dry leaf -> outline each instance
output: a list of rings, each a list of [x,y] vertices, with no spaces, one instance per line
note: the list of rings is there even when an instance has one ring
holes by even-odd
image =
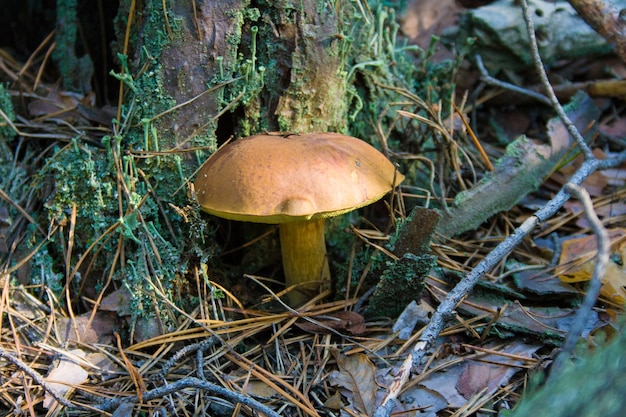
[[[343,407],[343,403],[341,397],[341,395],[339,391],[335,391],[335,393],[328,397],[326,401],[324,403],[324,407],[337,411],[341,409]]]
[[[608,119],[612,121],[608,124],[605,120],[599,124],[599,129],[604,135],[609,136],[616,139],[626,137],[626,118],[620,117],[616,119]]]
[[[409,2],[406,11],[401,19],[401,29],[403,34],[407,36],[412,44],[416,44],[425,49],[429,47],[433,35],[439,35],[447,28],[454,25],[459,19],[458,14],[462,8],[453,0],[418,0]],[[433,62],[439,62],[440,60],[452,57],[451,53],[447,48],[439,47]]]
[[[487,393],[492,393],[498,386],[499,381],[502,379],[506,371],[506,368],[494,364],[475,362],[471,362],[467,364],[456,386],[460,394],[469,399],[483,390],[487,388]]]
[[[427,324],[434,310],[426,301],[422,300],[417,304],[415,300],[406,306],[404,310],[397,319],[392,328],[392,332],[399,332],[398,337],[401,340],[408,340],[410,337],[413,331],[418,324],[423,325]]]
[[[597,251],[597,239],[595,235],[564,241],[557,274],[562,281],[569,283],[587,281],[591,279],[595,265],[595,258]],[[626,229],[615,228],[608,231],[612,255],[607,267],[600,294],[611,301],[622,304],[626,304],[626,270],[623,262],[626,257]],[[619,264],[613,261],[615,259],[621,260]]]
[[[583,188],[585,188],[591,196],[601,196],[605,194],[604,190],[608,184],[608,179],[602,171],[596,171],[586,177],[582,184]],[[585,158],[581,155],[557,172],[552,175],[551,179],[562,185],[568,182],[570,177],[580,168],[585,160]],[[602,150],[596,147],[592,152],[596,158],[603,160],[607,158]]]
[[[88,377],[88,373],[80,366],[67,357],[63,357],[44,379],[60,396],[65,396],[75,386],[87,381]],[[56,404],[56,400],[46,391],[43,403],[44,408],[49,409]],[[81,358],[85,358],[86,354],[79,348],[68,353]]]
[[[121,286],[120,288],[116,290],[104,297],[98,307],[99,310],[116,312],[120,316],[128,316],[132,314],[131,307],[131,295],[129,290],[125,286]]]
[[[122,368],[109,356],[101,352],[94,352],[87,354],[85,359],[95,366],[99,372],[98,376],[104,380],[107,380],[119,376],[122,372]]]
[[[112,341],[113,330],[116,318],[114,314],[103,312],[97,312],[92,318],[90,312],[77,317],[73,320],[69,318],[61,318],[58,320],[62,338],[63,340],[76,341],[87,344],[94,344],[98,343],[105,344],[110,344]]]
[[[77,110],[77,106],[81,105],[87,108],[92,107],[95,103],[95,95],[91,93],[85,96],[77,93],[66,91],[51,91],[48,96],[35,99],[29,103],[28,108],[31,116],[42,117],[52,117],[74,123],[79,122],[84,125],[84,121]]]
[[[478,393],[486,389],[488,393],[494,392],[498,387],[506,385],[510,379],[515,374],[520,370],[522,366],[527,365],[526,361],[514,357],[527,357],[529,362],[533,361],[532,356],[541,346],[528,344],[518,341],[514,341],[503,348],[495,344],[491,344],[485,347],[503,354],[489,354],[482,356],[477,360],[473,360],[468,362],[457,383],[456,387],[460,394],[469,399]],[[512,356],[505,356],[508,354]]]
[[[348,356],[336,350],[332,352],[335,357],[339,370],[335,371],[331,374],[331,384],[340,386],[347,390],[346,397],[355,410],[368,416],[372,416],[375,409],[376,399],[376,394],[378,386],[376,382],[376,369],[373,363],[368,359],[366,355],[360,353]]]
[[[594,207],[594,211],[600,219],[607,219],[613,217],[623,216],[626,212],[626,203],[620,200],[607,201],[606,204]],[[574,214],[581,214],[584,210],[582,204],[576,200],[568,200],[564,205],[564,207]],[[588,220],[585,216],[577,216],[576,225],[581,228],[591,228],[590,224]]]
[[[365,329],[365,321],[363,316],[353,311],[339,311],[339,312],[317,317],[311,317],[316,322],[304,321],[299,321],[294,324],[302,330],[311,333],[327,334],[332,333],[330,329],[331,329],[341,332],[347,332],[353,335],[359,335],[364,333]]]
[[[250,380],[245,386],[245,392],[250,395],[261,398],[267,399],[278,396],[278,392],[272,387],[263,381],[259,380]]]

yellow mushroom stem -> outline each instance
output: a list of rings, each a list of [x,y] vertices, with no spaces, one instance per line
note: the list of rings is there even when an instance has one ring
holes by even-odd
[[[288,298],[289,303],[294,306],[300,305],[310,298],[305,293],[317,290],[321,285],[320,280],[329,282],[331,278],[325,242],[324,227],[325,219],[321,218],[315,220],[284,223],[280,225],[280,238],[285,279],[287,287],[298,284],[297,290],[291,292]],[[308,285],[301,285],[312,281],[316,281]]]

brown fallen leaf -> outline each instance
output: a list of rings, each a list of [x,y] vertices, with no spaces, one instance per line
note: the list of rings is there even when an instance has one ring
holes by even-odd
[[[99,310],[106,311],[116,312],[120,316],[128,316],[132,314],[130,306],[131,295],[129,290],[125,286],[121,286],[120,288],[105,296],[101,301],[98,307]]]
[[[110,344],[112,341],[113,331],[116,324],[116,316],[111,313],[98,311],[92,318],[91,312],[75,317],[73,320],[69,318],[62,318],[58,319],[60,334],[63,340],[71,341],[75,341],[87,344]]]
[[[272,387],[263,381],[261,380],[250,380],[245,386],[245,392],[250,395],[260,398],[264,398],[267,399],[278,396],[278,392]]]
[[[94,107],[95,101],[95,95],[92,93],[85,95],[67,91],[58,91],[54,90],[49,93],[47,97],[41,97],[33,100],[28,104],[28,108],[30,115],[41,119],[50,118],[62,119],[72,123],[78,123],[85,124],[85,121],[77,110],[78,105],[88,108]]]
[[[485,390],[490,394],[500,387],[506,385],[509,381],[519,370],[524,368],[535,362],[533,355],[541,346],[538,344],[527,344],[520,341],[516,340],[511,343],[504,346],[499,346],[495,343],[483,347],[494,351],[496,353],[491,353],[473,360],[468,361],[464,369],[457,382],[456,387],[459,393],[467,399],[471,398],[478,393]]]
[[[419,0],[409,2],[406,11],[401,18],[401,30],[409,39],[410,43],[418,45],[426,50],[429,46],[433,35],[439,35],[447,28],[455,25],[459,19],[459,13],[462,8],[453,0]],[[447,48],[439,47],[432,62],[438,62],[443,59],[451,58],[452,54]]]
[[[324,407],[337,411],[341,409],[343,407],[343,403],[341,397],[341,395],[339,391],[335,391],[335,393],[328,397],[326,401],[324,403]]]
[[[96,369],[91,371],[92,375],[96,375],[104,380],[108,380],[115,377],[119,376],[123,371],[121,367],[109,356],[99,351],[93,352],[86,355],[85,359],[98,369]]]
[[[353,311],[341,311],[322,316],[311,317],[315,322],[302,320],[295,323],[296,326],[302,330],[310,333],[327,334],[332,333],[331,329],[340,332],[347,332],[353,335],[359,335],[365,333],[365,321],[363,316]]]
[[[368,416],[372,416],[375,409],[376,401],[376,394],[378,387],[376,380],[376,366],[369,360],[365,354],[359,353],[348,356],[337,350],[331,351],[336,360],[339,370],[331,372],[330,381],[331,385],[339,386],[347,390],[342,393],[348,400],[355,410]]]
[[[603,121],[599,123],[600,132],[605,135],[615,139],[622,138],[626,136],[626,117],[619,117],[616,119],[608,119],[611,121]],[[621,63],[620,66],[624,66]]]

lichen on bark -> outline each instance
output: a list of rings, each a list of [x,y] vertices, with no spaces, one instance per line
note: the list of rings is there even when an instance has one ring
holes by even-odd
[[[291,54],[289,86],[279,99],[276,111],[280,130],[301,132],[322,131],[342,132],[346,130],[346,115],[347,107],[345,98],[346,88],[346,73],[344,67],[345,60],[342,56],[342,40],[340,36],[340,16],[328,3],[311,0],[301,2],[301,8],[291,23],[291,27],[286,31],[293,39],[285,38],[286,42],[294,46]]]

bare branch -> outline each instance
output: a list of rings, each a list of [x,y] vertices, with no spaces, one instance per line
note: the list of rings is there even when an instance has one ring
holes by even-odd
[[[212,394],[224,399],[247,406],[270,417],[280,417],[280,415],[269,407],[255,400],[247,395],[229,390],[213,383],[193,377],[187,377],[177,381],[149,391],[143,394],[143,400],[147,401],[158,398],[189,388],[203,389]],[[115,398],[100,404],[99,409],[105,411],[111,411],[125,403],[134,403],[138,401],[137,395],[123,398]]]
[[[565,185],[565,190],[576,197],[582,203],[585,216],[589,222],[591,227],[597,238],[598,249],[592,278],[583,303],[579,309],[575,319],[561,351],[557,357],[552,369],[551,376],[558,374],[557,370],[563,366],[567,357],[572,353],[578,341],[582,335],[591,312],[597,300],[602,284],[602,278],[604,277],[609,259],[610,251],[610,239],[607,231],[595,212],[589,195],[586,190],[575,184],[569,183]]]
[[[40,374],[25,363],[0,347],[0,356],[15,365],[19,369],[28,375],[60,404],[66,407],[75,409],[76,408],[82,408],[75,405],[63,396],[58,393]]]
[[[549,81],[539,53],[534,27],[527,0],[521,0],[521,4],[528,34],[530,38],[530,46],[533,59],[539,77],[553,108],[566,127],[571,136],[575,139],[585,159],[590,159],[595,158],[590,147],[589,147],[580,133],[566,114],[561,106]]]
[[[502,81],[490,76],[483,63],[481,55],[476,55],[475,58],[476,64],[481,75],[480,79],[486,84],[501,88],[507,90],[530,97],[546,105],[553,105],[549,98],[541,94],[531,90],[523,88],[513,84]]]

